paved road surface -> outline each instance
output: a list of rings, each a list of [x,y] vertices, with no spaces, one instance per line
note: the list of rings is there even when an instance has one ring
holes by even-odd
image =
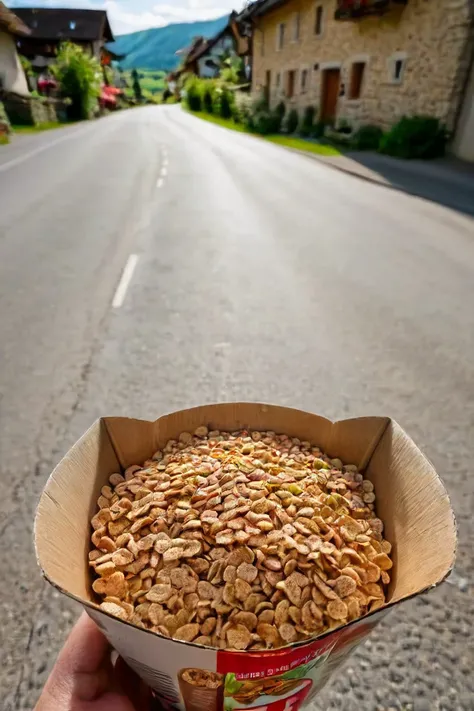
[[[474,222],[444,208],[355,179],[255,138],[228,132],[182,113],[177,106],[134,110],[94,123],[20,140],[0,153],[0,519],[1,611],[0,678],[5,710],[32,708],[57,650],[79,610],[40,581],[31,544],[33,511],[41,489],[55,461],[100,414],[123,414],[153,418],[170,409],[216,400],[253,399],[297,406],[337,417],[378,413],[394,415],[424,448],[445,479],[458,517],[461,543],[454,582],[399,609],[369,638],[318,701],[317,709],[472,709],[474,532],[473,512],[474,338]],[[139,257],[123,306],[112,310],[111,301],[129,254]]]

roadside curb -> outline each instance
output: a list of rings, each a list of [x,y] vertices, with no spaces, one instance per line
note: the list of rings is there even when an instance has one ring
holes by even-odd
[[[398,184],[376,179],[362,173],[337,165],[333,162],[327,160],[322,156],[312,153],[282,146],[288,150],[306,157],[341,173],[357,178],[374,185],[411,196],[416,197],[420,199],[460,213],[469,218],[474,218],[474,212],[468,212],[463,207],[443,204],[421,192]]]
[[[335,170],[360,179],[372,184],[376,185],[424,199],[432,201],[431,200],[419,193],[407,189],[395,184],[382,180],[378,180],[369,176],[354,170],[339,166],[323,157],[316,154],[291,148],[287,148],[287,149],[316,161],[326,166]]]

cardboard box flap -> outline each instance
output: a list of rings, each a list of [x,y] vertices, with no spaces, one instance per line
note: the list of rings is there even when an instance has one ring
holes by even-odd
[[[199,425],[206,425],[211,429],[230,431],[245,428],[256,430],[273,431],[308,440],[319,446],[331,456],[340,458],[346,463],[356,464],[361,468],[365,467],[373,451],[390,420],[385,417],[367,417],[341,421],[334,423],[323,417],[295,409],[264,404],[244,403],[225,403],[197,407],[163,416],[153,423],[125,418],[105,418],[105,423],[115,450],[123,468],[142,462],[170,440],[178,437],[181,432],[188,431],[192,433]]]
[[[374,483],[377,499],[377,514],[385,523],[385,536],[393,545],[392,557],[394,562],[392,583],[389,593],[389,602],[392,603],[434,586],[446,578],[454,564],[456,548],[456,528],[453,513],[446,490],[432,465],[398,424],[391,420],[371,459],[365,475]]]
[[[90,584],[87,557],[90,546],[90,520],[97,509],[97,500],[101,488],[111,474],[121,469],[103,422],[99,420],[90,428],[61,461],[51,475],[40,499],[35,520],[35,542],[37,558],[45,576],[58,587],[83,599],[90,600]]]
[[[339,458],[346,464],[355,464],[362,471],[366,468],[369,461],[382,436],[390,422],[388,417],[364,417],[339,421],[333,424],[329,433],[329,437],[323,448],[326,454],[334,458]]]

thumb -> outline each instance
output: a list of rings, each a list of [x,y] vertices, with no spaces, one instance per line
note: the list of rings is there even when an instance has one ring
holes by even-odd
[[[110,679],[109,666],[109,644],[96,625],[84,612],[71,633],[60,654],[46,685],[36,711],[40,711],[47,706],[41,706],[43,697],[56,700],[67,698],[73,698],[79,701],[92,701],[102,694],[108,687]]]

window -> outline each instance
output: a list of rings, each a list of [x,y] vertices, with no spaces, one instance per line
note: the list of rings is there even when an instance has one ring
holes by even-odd
[[[361,95],[362,91],[365,69],[365,62],[354,62],[352,65],[352,69],[351,73],[349,91],[349,99],[359,99]]]
[[[261,47],[260,45],[261,53],[261,57],[264,57],[265,55],[265,34],[263,30],[262,29],[261,36]]]
[[[301,93],[306,93],[308,86],[308,70],[304,68],[301,72]]]
[[[276,88],[279,89],[281,85],[281,75],[279,71],[276,75],[276,79],[275,84],[276,82]]]
[[[399,84],[403,81],[406,64],[407,54],[400,52],[393,55],[389,60],[388,67],[389,65],[389,82],[395,84]]]
[[[290,70],[287,74],[287,81],[286,94],[287,98],[293,98],[295,92],[296,76],[296,71],[294,70]]]
[[[277,32],[277,50],[282,50],[284,46],[285,34],[285,25],[286,24],[282,23],[278,25]]]
[[[69,29],[71,30],[75,30],[76,28],[76,21],[70,21],[69,24]]]
[[[322,35],[323,13],[323,6],[319,4],[316,8],[315,17],[315,35],[319,36]]]
[[[294,14],[293,25],[293,41],[298,42],[300,38],[301,15],[301,14],[302,13],[298,12]]]

